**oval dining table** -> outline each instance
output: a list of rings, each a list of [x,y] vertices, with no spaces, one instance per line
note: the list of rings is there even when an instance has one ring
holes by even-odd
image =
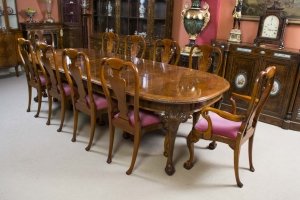
[[[140,79],[140,107],[144,109],[156,112],[160,115],[167,133],[165,140],[167,144],[165,146],[164,155],[167,156],[167,161],[165,171],[169,176],[175,173],[175,168],[173,162],[173,157],[174,145],[179,125],[187,120],[193,113],[198,112],[204,107],[212,105],[222,98],[223,93],[229,89],[230,85],[227,80],[217,75],[192,69],[139,58],[128,58],[137,66]],[[78,49],[79,51],[83,51],[89,56],[91,68],[91,74],[94,92],[102,93],[102,89],[100,79],[100,61],[103,56],[100,52],[92,49]],[[127,86],[127,92],[129,100],[133,105],[133,83],[128,81]],[[58,62],[61,65],[61,56],[62,50],[57,50]],[[124,72],[124,78],[130,81],[130,73],[125,71]]]

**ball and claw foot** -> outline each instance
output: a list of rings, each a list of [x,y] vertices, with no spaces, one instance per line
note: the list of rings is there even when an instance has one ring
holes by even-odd
[[[35,117],[36,118],[40,115],[37,114],[33,116]]]
[[[109,165],[112,161],[112,159],[110,158],[109,159],[108,157],[107,162]]]
[[[30,109],[27,109],[27,112],[30,112]]]
[[[57,132],[61,132],[62,130],[62,128],[58,128],[57,131]]]
[[[212,142],[208,145],[208,149],[213,150],[217,147],[217,143],[216,142]]]
[[[189,170],[193,167],[193,163],[189,161],[186,161],[184,164],[184,168],[188,170]]]
[[[50,125],[50,121],[48,121],[47,120],[46,125]]]
[[[250,171],[253,172],[255,171],[255,168],[254,167],[250,167]]]
[[[76,142],[76,138],[72,138],[71,140],[72,142]]]

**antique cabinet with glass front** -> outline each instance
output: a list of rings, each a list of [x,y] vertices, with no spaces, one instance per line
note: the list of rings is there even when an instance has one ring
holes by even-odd
[[[111,31],[119,34],[121,38],[125,35],[131,35],[136,34],[144,36],[148,44],[152,44],[155,39],[162,38],[171,38],[172,26],[173,4],[173,0],[93,0],[93,4],[92,27],[93,31],[92,42],[92,46],[96,46],[99,45],[99,37],[99,33],[104,32]]]
[[[4,68],[15,67],[16,73],[18,76],[18,71],[19,59],[17,53],[17,38],[22,36],[20,31],[19,31],[16,5],[16,1],[14,0],[0,0],[0,68]]]

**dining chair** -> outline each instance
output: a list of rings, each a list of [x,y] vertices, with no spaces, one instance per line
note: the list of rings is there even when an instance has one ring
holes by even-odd
[[[62,81],[61,76],[59,70],[56,51],[54,50],[53,46],[47,44],[42,42],[37,42],[37,58],[39,66],[42,66],[45,70],[46,87],[48,96],[48,119],[46,124],[50,126],[50,122],[52,113],[52,106],[53,98],[61,102],[61,120],[59,128],[56,131],[61,132],[64,122],[65,114],[67,103],[71,101],[71,89],[68,83]]]
[[[209,45],[205,44],[201,45],[196,44],[191,47],[191,49],[189,55],[189,68],[192,69],[193,67],[193,58],[196,54],[198,58],[197,61],[197,70],[201,71],[208,72],[224,77],[223,69],[222,71],[221,71],[223,59],[222,53],[219,47]],[[200,115],[201,110],[200,112],[193,113],[193,126],[196,123]],[[220,108],[222,100],[221,98],[220,100],[216,102],[216,103],[212,106],[216,108]],[[209,148],[213,148],[217,144],[213,141],[209,146]]]
[[[102,51],[106,54],[118,53],[119,47],[119,38],[118,34],[111,32],[104,32],[102,36]]]
[[[46,85],[46,81],[44,68],[41,67],[37,64],[36,53],[30,41],[23,38],[18,38],[18,52],[21,62],[22,65],[25,71],[29,96],[28,97],[28,105],[27,112],[30,112],[31,106],[32,92],[32,88],[35,88],[37,91],[37,98],[38,106],[37,111],[34,117],[38,117],[40,112],[43,94],[45,94]]]
[[[139,107],[140,85],[138,70],[136,66],[131,61],[127,61],[117,58],[105,58],[101,60],[100,74],[100,78],[103,89],[108,102],[109,131],[110,135],[109,150],[107,162],[111,164],[114,139],[115,128],[119,128],[133,136],[134,144],[131,162],[129,169],[126,172],[127,176],[131,174],[134,167],[140,143],[141,136],[144,132],[162,128],[162,124],[158,115],[149,111],[143,110]],[[133,101],[131,105],[129,102],[128,93],[130,92],[133,97]],[[122,75],[125,71],[126,73]]]
[[[144,58],[146,50],[146,43],[144,37],[139,35],[127,35],[125,38],[125,55],[128,56],[133,57]]]
[[[93,92],[91,80],[91,75],[90,62],[88,56],[83,52],[78,51],[77,49],[70,49],[64,49],[62,54],[63,58],[63,67],[67,81],[71,89],[71,94],[73,107],[74,119],[73,133],[72,142],[75,142],[76,140],[78,120],[78,112],[80,111],[90,116],[91,123],[90,136],[88,145],[85,149],[89,151],[91,147],[93,141],[97,118],[101,119],[103,113],[107,113],[107,101],[105,97],[100,95]]]
[[[193,57],[196,55],[200,55],[198,59],[197,65],[197,69],[201,71],[203,71],[212,73],[223,76],[224,78],[224,74],[221,74],[221,70],[223,58],[222,53],[219,47],[208,45],[207,44],[201,45],[196,45],[198,44],[191,46],[191,50],[189,54],[189,68],[193,69]]]
[[[194,143],[198,142],[201,139],[221,142],[229,145],[234,151],[234,166],[235,176],[238,187],[244,187],[239,177],[239,159],[241,147],[244,143],[248,141],[248,152],[250,168],[250,171],[254,172],[254,168],[252,160],[252,154],[254,135],[259,117],[264,105],[268,98],[273,86],[276,70],[276,66],[271,66],[260,72],[257,76],[250,96],[233,93],[231,99],[232,105],[232,109],[231,113],[210,107],[206,107],[203,109],[201,114],[203,118],[198,121],[189,134],[187,138],[187,144],[190,155],[189,159],[184,164],[185,169],[191,169],[194,164]],[[237,114],[236,108],[237,108],[234,98],[244,101],[249,104],[245,113]]]
[[[155,61],[162,62],[164,63],[177,65],[179,61],[180,55],[180,48],[179,43],[170,39],[157,39],[154,43],[154,45],[153,50],[154,48],[153,56],[153,60]]]

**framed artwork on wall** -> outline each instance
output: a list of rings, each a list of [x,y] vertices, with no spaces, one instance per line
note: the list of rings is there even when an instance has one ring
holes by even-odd
[[[242,19],[243,20],[259,21],[259,16],[263,15],[266,9],[275,5],[283,9],[288,19],[288,23],[291,24],[300,24],[300,0],[243,0]]]

